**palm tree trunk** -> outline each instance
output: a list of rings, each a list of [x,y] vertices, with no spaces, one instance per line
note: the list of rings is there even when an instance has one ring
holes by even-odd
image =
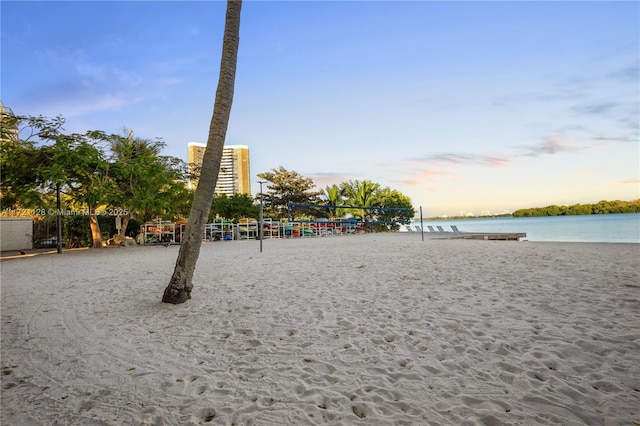
[[[196,189],[189,217],[172,277],[164,292],[162,301],[166,303],[180,304],[191,298],[192,282],[193,273],[198,259],[205,226],[211,206],[221,161],[233,98],[239,40],[241,0],[228,0],[227,6],[219,80],[215,98],[213,115],[211,122],[198,185]]]

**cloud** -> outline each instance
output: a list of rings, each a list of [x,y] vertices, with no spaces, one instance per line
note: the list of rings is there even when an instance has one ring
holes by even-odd
[[[308,176],[312,178],[315,185],[317,189],[323,189],[327,186],[356,179],[363,179],[361,178],[355,178],[353,174],[338,173],[321,172],[317,173],[313,173]]]
[[[546,88],[540,91],[530,92],[514,93],[506,95],[502,95],[495,98],[492,103],[495,106],[500,107],[511,108],[515,106],[520,107],[524,105],[536,105],[540,103],[561,103],[569,101],[577,101],[586,97],[585,93],[576,88],[564,88],[558,89]]]
[[[594,137],[589,139],[594,142],[594,145],[598,146],[602,146],[614,144],[625,143],[631,143],[638,142],[636,137],[636,140],[630,138],[622,137]]]
[[[571,108],[572,111],[578,114],[591,115],[601,115],[610,113],[613,110],[617,109],[620,105],[616,103],[610,102],[602,102],[604,103],[599,103],[583,105],[576,105]]]
[[[56,49],[45,48],[38,52],[39,59],[48,69],[53,69],[52,76],[57,75],[57,68],[63,69],[68,76],[63,80],[54,78],[43,85],[33,85],[28,93],[24,94],[21,102],[25,110],[36,110],[40,113],[53,116],[61,114],[68,118],[93,112],[117,109],[166,96],[166,87],[176,86],[185,80],[178,76],[167,76],[166,72],[159,75],[131,67],[93,61],[84,50],[60,48]],[[157,76],[142,78],[147,74],[155,74]]]
[[[544,141],[537,145],[529,146],[524,156],[537,157],[544,154],[551,155],[558,153],[569,152],[576,152],[580,150],[580,147],[576,147],[574,138],[565,136],[553,135],[544,138]]]
[[[407,186],[418,186],[442,181],[453,182],[461,180],[456,172],[459,167],[470,166],[480,166],[492,168],[507,166],[516,159],[522,157],[537,157],[545,155],[553,155],[563,153],[576,153],[589,148],[615,144],[635,142],[631,139],[625,138],[604,136],[588,138],[579,138],[562,135],[548,135],[539,143],[525,147],[524,152],[510,155],[479,154],[446,152],[428,155],[407,160],[404,164],[398,167],[404,170],[404,177],[398,181]]]
[[[454,183],[462,180],[458,172],[459,168],[471,165],[494,168],[495,167],[502,167],[508,164],[511,160],[507,156],[466,154],[446,152],[410,159],[401,164],[394,165],[395,169],[400,171],[400,177],[393,180],[397,183],[407,187],[421,187],[421,190],[431,191],[436,192],[430,185],[438,183]]]
[[[636,64],[632,64],[626,67],[623,67],[606,75],[605,77],[611,79],[619,81],[626,83],[628,82],[636,84],[640,81],[640,67]]]
[[[569,110],[581,118],[578,119],[583,122],[586,130],[593,122],[594,118],[609,120],[612,125],[616,125],[636,133],[639,127],[638,115],[640,111],[640,106],[636,100],[629,100],[625,102],[612,101],[606,102],[595,102],[587,104],[574,105]]]
[[[131,88],[140,85],[143,80],[140,76],[133,72],[107,64],[92,64],[88,62],[81,62],[76,64],[77,75],[88,84],[94,84],[107,85],[107,87],[115,86]]]
[[[625,117],[620,118],[619,121],[622,125],[628,129],[633,132],[634,135],[637,135],[638,130],[640,130],[640,122],[638,119],[638,115],[636,112],[636,114]]]
[[[459,181],[460,179],[455,171],[451,170],[431,168],[429,169],[425,169],[417,173],[412,174],[406,178],[399,181],[401,184],[411,187],[420,186],[426,184],[447,181]]]
[[[463,163],[470,162],[473,157],[474,156],[466,154],[448,153],[440,153],[438,154],[431,155],[423,158],[424,161],[431,162],[446,163],[459,164]]]
[[[89,58],[83,49],[77,49],[59,48],[55,49],[49,48],[44,48],[36,51],[36,56],[43,65],[50,67],[67,67],[71,64],[81,63]]]
[[[45,110],[42,114],[51,116],[61,114],[67,118],[80,116],[92,112],[110,110],[121,108],[135,103],[142,102],[141,98],[132,97],[130,94],[120,93],[105,93],[82,97],[57,98],[44,100],[48,103],[42,106]]]
[[[543,141],[536,145],[532,145],[526,148],[526,152],[520,156],[537,157],[543,155],[552,155],[560,153],[575,153],[586,149],[611,145],[615,144],[632,143],[637,143],[637,138],[622,137],[600,136],[581,138],[577,138],[569,136],[555,135],[545,136]]]
[[[103,87],[98,83],[87,79],[75,80],[54,81],[44,86],[34,87],[28,92],[24,94],[16,104],[16,108],[26,114],[41,114],[47,116],[63,115],[66,119],[98,111],[114,110],[145,101],[149,97],[143,91],[124,88]]]
[[[421,162],[438,163],[461,164],[477,164],[492,167],[498,167],[503,166],[510,162],[509,158],[502,156],[483,155],[471,154],[447,153],[440,153],[420,158],[416,161]]]
[[[506,157],[488,156],[487,155],[482,163],[488,166],[493,167],[500,167],[505,166],[512,161],[508,158]]]

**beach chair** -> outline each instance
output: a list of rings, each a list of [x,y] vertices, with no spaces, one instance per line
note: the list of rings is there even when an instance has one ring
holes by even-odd
[[[430,232],[435,232],[433,233],[437,232],[434,228],[433,226],[428,226],[428,228]]]
[[[415,228],[417,232],[422,232],[422,228],[420,226],[416,225],[415,224]]]
[[[456,227],[458,226],[452,225],[451,227],[454,233],[458,233],[460,232],[458,228]]]
[[[437,226],[439,232],[445,233],[448,231],[446,231],[441,227],[443,226]]]
[[[413,230],[410,225],[405,225],[406,228],[408,232],[413,232]]]

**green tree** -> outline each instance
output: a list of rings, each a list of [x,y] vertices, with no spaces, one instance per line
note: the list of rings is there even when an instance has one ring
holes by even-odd
[[[344,188],[343,188],[335,184],[331,186],[327,185],[324,190],[324,196],[326,199],[327,205],[332,206],[340,206],[344,204],[345,200]],[[329,208],[329,216],[332,218],[337,218],[341,216],[342,209],[334,208]]]
[[[561,210],[559,206],[555,205],[550,205],[545,208],[545,215],[548,216],[557,216],[561,215]]]
[[[602,200],[592,206],[591,213],[594,214],[601,214],[620,213],[620,210],[615,202],[605,201],[607,200]]]
[[[111,135],[109,141],[112,155],[110,172],[118,190],[114,195],[111,201],[114,213],[122,213],[122,226],[120,230],[120,235],[125,235],[130,218],[135,217],[142,222],[158,217],[173,216],[172,212],[176,201],[176,186],[184,186],[186,168],[183,162],[177,158],[161,156],[161,152],[165,144],[159,140],[153,141],[141,138],[133,137],[133,132],[129,131],[128,136]]]
[[[362,181],[356,180],[342,183],[342,188],[345,194],[348,198],[345,204],[353,206],[369,208],[376,204],[376,192],[380,188],[380,184],[367,180]],[[365,221],[371,221],[371,212],[367,209],[361,209],[355,208],[353,211]]]
[[[386,187],[376,191],[376,205],[384,208],[401,209],[408,209],[406,210],[384,210],[380,209],[375,211],[376,216],[375,221],[389,222],[393,223],[394,228],[399,228],[398,224],[409,224],[411,220],[415,215],[415,210],[412,205],[411,199],[398,191]]]
[[[567,214],[570,215],[587,215],[592,214],[592,205],[590,204],[574,204],[576,205],[569,206],[569,208]],[[541,214],[542,217],[545,214]]]
[[[45,136],[51,133],[58,132],[62,127],[64,120],[60,117],[49,119],[42,117],[15,116],[12,112],[3,108],[0,123],[0,171],[2,175],[0,182],[1,201],[4,208],[48,208],[51,200],[44,174],[47,169],[51,167],[51,159],[49,154],[36,143],[40,141],[39,135]],[[27,134],[26,139],[21,139],[20,134]]]
[[[225,24],[219,80],[215,98],[213,115],[211,121],[207,143],[203,159],[202,166],[189,217],[172,277],[164,292],[162,301],[166,303],[178,304],[186,301],[191,298],[193,273],[198,259],[205,227],[209,215],[219,171],[233,99],[239,41],[241,5],[242,0],[228,0]]]
[[[99,131],[89,131],[84,134],[66,134],[62,132],[64,122],[63,118],[48,119],[43,117],[17,116],[3,113],[0,132],[1,140],[2,173],[2,199],[3,205],[46,208],[52,207],[56,189],[68,195],[73,202],[72,207],[76,209],[86,209],[89,219],[94,247],[103,247],[102,239],[96,214],[101,202],[115,189],[108,175],[108,163],[105,159],[100,144],[106,140],[106,135]],[[24,140],[20,139],[21,134],[28,134]]]
[[[188,188],[186,182],[178,181],[167,187],[163,190],[162,197],[169,201],[163,204],[163,209],[159,212],[146,212],[142,217],[146,218],[143,220],[148,222],[149,218],[160,217],[173,221],[186,220],[189,216],[195,191]]]
[[[99,209],[105,206],[109,199],[117,190],[115,183],[109,174],[109,162],[106,160],[104,150],[99,147],[108,140],[108,136],[100,131],[90,131],[84,134],[58,135],[53,146],[54,152],[52,162],[53,166],[49,171],[48,180],[57,184],[64,185],[67,189],[67,193],[72,192],[71,196],[76,203],[87,207],[92,238],[94,248],[99,248],[104,246],[98,218]]]
[[[236,222],[240,219],[249,217],[256,218],[259,214],[259,207],[254,202],[253,198],[248,194],[235,194],[230,197],[224,194],[214,196],[211,209],[209,216],[209,223],[213,222],[214,219],[219,218],[227,219]]]
[[[270,182],[268,189],[265,193],[264,200],[264,208],[267,214],[274,218],[283,218],[288,216],[288,203],[309,204],[320,202],[318,197],[322,192],[312,190],[315,186],[312,179],[304,177],[295,171],[288,171],[283,166],[279,166],[279,168],[266,172],[258,174],[259,178]],[[312,216],[318,215],[316,209],[308,208],[297,208],[292,213],[292,220],[294,214]]]
[[[2,208],[30,208],[43,207],[43,198],[45,194],[41,188],[41,179],[38,179],[38,169],[43,161],[40,150],[31,142],[15,141],[3,141],[0,145],[0,170],[2,177],[0,184]]]

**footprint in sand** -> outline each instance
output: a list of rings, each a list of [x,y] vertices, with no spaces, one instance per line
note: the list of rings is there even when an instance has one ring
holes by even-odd
[[[365,404],[361,403],[357,404],[352,405],[352,410],[355,415],[360,418],[363,419],[367,417],[367,408]]]
[[[94,407],[94,402],[89,400],[85,400],[87,401],[82,402],[78,408],[79,413],[80,412],[87,411]]]
[[[400,336],[397,334],[388,334],[384,336],[384,340],[389,343],[391,343],[398,339]]]
[[[261,398],[258,402],[259,405],[263,407],[269,407],[275,404],[276,402],[277,401],[270,397],[266,397],[268,398]]]
[[[210,422],[216,418],[217,414],[216,410],[212,408],[207,408],[209,409],[205,409],[201,410],[200,415],[204,422]]]

